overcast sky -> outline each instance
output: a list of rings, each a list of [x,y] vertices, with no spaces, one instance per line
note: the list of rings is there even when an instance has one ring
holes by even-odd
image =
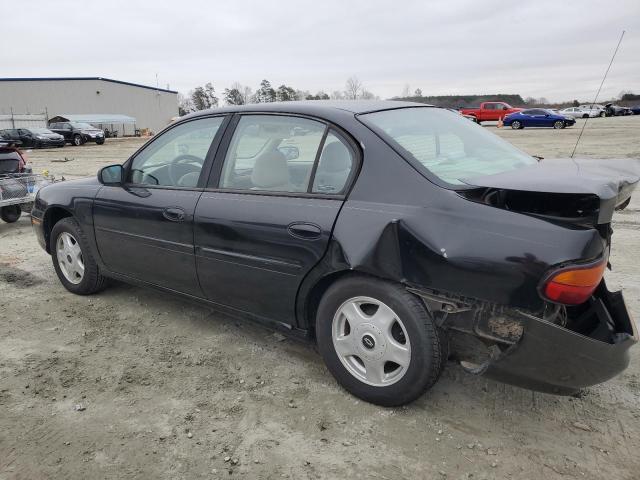
[[[239,0],[215,1],[196,0],[166,1],[46,1],[20,0],[12,10],[28,13],[4,22],[0,49],[1,77],[99,76],[155,86],[157,73],[160,86],[185,92],[210,80],[219,93],[237,80],[255,90],[263,77],[276,86],[284,83],[300,90],[342,90],[346,79],[355,74],[370,91],[384,98],[400,95],[407,83],[412,91],[419,87],[424,95],[510,93],[556,100],[592,100],[623,28],[627,31],[600,98],[616,97],[623,89],[640,93],[640,0],[513,1],[465,0],[428,1],[424,0],[297,0],[261,1]]]

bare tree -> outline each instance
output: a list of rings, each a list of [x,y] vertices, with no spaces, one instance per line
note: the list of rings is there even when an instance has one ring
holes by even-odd
[[[422,90],[419,88],[417,88],[414,93],[414,96],[418,97],[422,97]]]
[[[404,85],[402,92],[401,97],[406,98],[410,96],[410,86],[408,83]]]
[[[352,76],[347,80],[345,88],[344,95],[347,100],[354,100],[359,99],[363,91],[363,85],[360,81],[356,76]]]
[[[380,98],[371,92],[365,89],[363,89],[361,93],[359,98],[365,100],[376,100]]]
[[[342,100],[346,97],[344,97],[344,93],[341,91],[335,90],[337,91],[333,91],[330,96],[330,99],[335,100]]]

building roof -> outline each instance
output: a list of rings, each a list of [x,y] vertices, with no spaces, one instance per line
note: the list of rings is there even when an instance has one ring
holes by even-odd
[[[56,122],[65,122],[63,121],[97,124],[124,124],[122,123],[132,124],[136,124],[136,119],[127,115],[117,114],[61,114],[54,117],[49,121]]]
[[[83,81],[85,80],[102,81],[120,84],[153,90],[170,93],[177,94],[177,91],[165,89],[140,84],[100,77],[15,77],[11,78],[0,78],[0,82],[8,82],[12,81],[15,82],[22,81],[26,82],[41,81]]]

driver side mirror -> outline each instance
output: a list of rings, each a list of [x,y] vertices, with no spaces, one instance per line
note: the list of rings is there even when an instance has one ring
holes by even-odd
[[[122,186],[124,179],[124,170],[122,166],[118,164],[105,167],[99,170],[97,177],[99,182],[104,185],[111,186]]]
[[[508,110],[508,107],[504,106],[503,105],[502,110]]]

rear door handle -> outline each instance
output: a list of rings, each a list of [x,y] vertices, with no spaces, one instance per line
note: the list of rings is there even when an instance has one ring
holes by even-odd
[[[322,230],[318,225],[310,223],[302,222],[295,222],[290,224],[287,229],[289,234],[294,237],[301,239],[308,240],[313,240],[317,239],[321,237]]]
[[[180,222],[184,221],[185,217],[185,212],[183,209],[175,207],[168,207],[163,210],[163,215],[167,220],[176,222]]]

